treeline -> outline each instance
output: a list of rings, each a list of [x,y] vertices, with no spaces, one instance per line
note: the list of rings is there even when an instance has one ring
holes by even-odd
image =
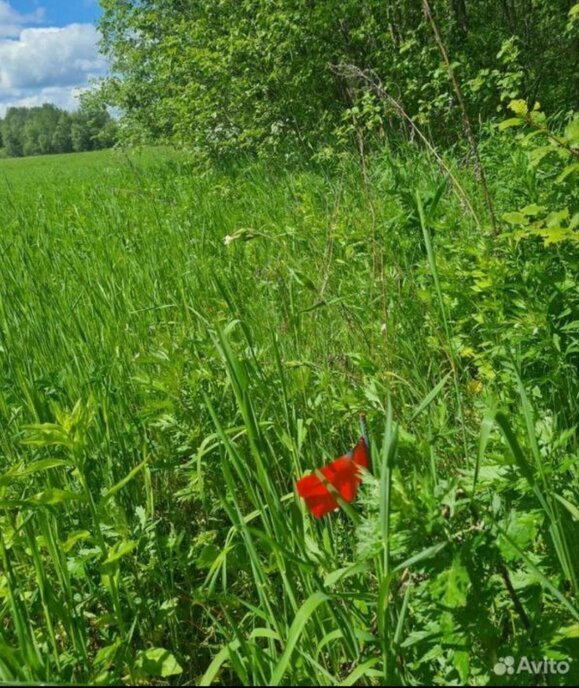
[[[50,104],[34,107],[12,107],[8,109],[4,118],[0,120],[0,157],[15,157],[87,151],[111,147],[117,140],[117,126],[104,105],[82,104],[77,112],[71,113]]]
[[[474,129],[493,119],[511,99],[539,100],[544,111],[561,114],[576,106],[579,91],[576,65],[579,6],[571,0],[276,0],[195,0],[189,3],[172,0],[125,0],[121,2],[103,2],[104,11],[100,26],[104,37],[103,48],[112,62],[113,74],[102,91],[105,101],[121,109],[124,134],[130,136],[190,145],[204,153],[220,155],[242,151],[290,153],[299,149],[314,155],[353,140],[358,146],[412,131],[407,116],[437,144],[448,145],[465,140],[464,122],[467,115]]]

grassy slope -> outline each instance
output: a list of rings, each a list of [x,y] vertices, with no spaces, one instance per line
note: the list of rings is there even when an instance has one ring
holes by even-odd
[[[410,682],[495,680],[491,666],[505,653],[541,658],[545,652],[569,656],[579,617],[573,601],[569,511],[553,495],[578,503],[568,486],[576,469],[569,435],[548,451],[535,442],[531,403],[517,391],[515,377],[482,360],[469,364],[469,334],[460,329],[460,315],[478,306],[459,274],[463,262],[484,254],[487,238],[448,190],[436,205],[441,175],[421,155],[375,161],[367,188],[353,163],[332,174],[311,170],[283,172],[249,164],[237,173],[205,172],[171,151],[150,150],[135,154],[108,152],[0,162],[1,237],[0,242],[0,546],[0,680],[113,680],[173,676],[175,682],[234,677],[246,683],[288,681],[327,683],[342,679]],[[291,493],[294,478],[352,446],[360,409],[366,409],[373,442],[373,471],[354,510],[314,523]],[[512,409],[502,428],[481,423],[487,408],[497,402]],[[433,286],[434,260],[440,265],[443,296]],[[462,171],[460,179],[474,199],[477,185]],[[426,210],[422,225],[413,190],[417,189]],[[424,231],[433,241],[438,258],[426,253]],[[399,429],[386,423],[390,398]],[[479,457],[477,492],[470,498]],[[228,642],[229,656],[217,653]]]

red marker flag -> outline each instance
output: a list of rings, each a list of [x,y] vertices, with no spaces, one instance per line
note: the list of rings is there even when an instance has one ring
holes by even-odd
[[[358,487],[361,481],[360,467],[367,469],[369,462],[369,452],[367,440],[362,436],[353,450],[347,454],[340,457],[320,469],[321,473],[347,503],[355,499]],[[336,509],[339,505],[336,498],[316,475],[312,473],[300,479],[296,485],[299,496],[303,498],[314,517],[319,518]]]

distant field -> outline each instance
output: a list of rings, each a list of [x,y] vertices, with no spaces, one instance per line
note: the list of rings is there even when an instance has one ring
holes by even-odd
[[[555,348],[537,280],[523,270],[522,251],[480,225],[434,164],[414,149],[372,160],[367,184],[354,160],[333,167],[284,171],[254,162],[232,172],[210,170],[167,148],[0,160],[0,681],[289,684],[492,683],[504,679],[493,669],[501,657],[578,657],[576,445],[572,424],[576,374],[564,352],[564,329]],[[315,521],[295,494],[295,480],[355,446],[359,411],[366,411],[372,447],[371,470],[351,508]],[[514,155],[492,179],[500,213],[516,207],[524,165]],[[482,216],[479,182],[457,165],[453,170]],[[491,161],[508,154],[499,146],[487,153]],[[556,277],[565,280],[564,257]],[[576,680],[573,670],[556,681]]]
[[[95,173],[114,174],[130,162],[144,168],[157,164],[160,160],[165,161],[179,158],[180,154],[169,148],[154,147],[156,148],[144,148],[137,151],[129,151],[121,149],[113,149],[71,154],[61,154],[20,158],[0,158],[0,179],[2,179],[2,189],[7,185],[13,190],[28,188],[29,185],[54,181],[85,180],[95,180]]]

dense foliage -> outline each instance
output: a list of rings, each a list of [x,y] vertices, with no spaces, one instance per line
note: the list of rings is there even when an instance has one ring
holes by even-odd
[[[15,157],[97,150],[111,147],[115,143],[117,126],[104,106],[92,104],[83,106],[74,114],[50,104],[45,104],[37,107],[9,107],[3,119],[0,117],[0,157]]]
[[[157,149],[144,156],[45,158],[1,163],[12,184],[0,192],[6,228],[1,238],[0,383],[0,678],[5,681],[299,683],[529,683],[529,674],[503,677],[492,669],[505,656],[564,660],[577,656],[579,613],[577,579],[579,334],[577,196],[571,151],[577,148],[576,128],[554,142],[542,119],[518,102],[508,127],[494,133],[482,150],[498,215],[507,218],[498,236],[476,222],[481,193],[477,179],[448,158],[449,170],[473,204],[474,215],[429,158],[413,146],[374,158],[365,175],[349,157],[335,170],[276,171],[271,165],[244,165],[237,172],[211,171]],[[293,492],[297,477],[353,446],[359,409],[366,409],[373,447],[372,466],[355,509],[315,522]],[[574,671],[544,678],[555,685],[577,682]]]
[[[115,73],[85,107],[105,100],[121,109],[123,138],[183,145],[0,162],[0,683],[307,685],[577,685],[579,672],[579,130],[574,54],[579,5],[559,0],[381,0],[102,0],[104,44]],[[372,459],[355,502],[317,521],[296,494],[295,480],[351,448],[358,438],[358,412],[366,411]]]
[[[382,139],[399,132],[399,115],[389,102],[381,102],[366,81],[336,73],[336,66],[346,64],[370,71],[407,112],[440,143],[456,142],[462,135],[459,105],[421,0],[197,0],[102,0],[104,47],[112,62],[113,76],[105,88],[105,98],[124,111],[127,134],[193,145],[203,154],[249,151],[313,154],[356,136]],[[576,65],[577,37],[570,0],[430,0],[433,18],[445,44],[452,69],[462,85],[464,104],[473,123],[485,122],[512,98],[524,98],[532,104],[538,98],[549,113],[575,107],[579,94]]]

